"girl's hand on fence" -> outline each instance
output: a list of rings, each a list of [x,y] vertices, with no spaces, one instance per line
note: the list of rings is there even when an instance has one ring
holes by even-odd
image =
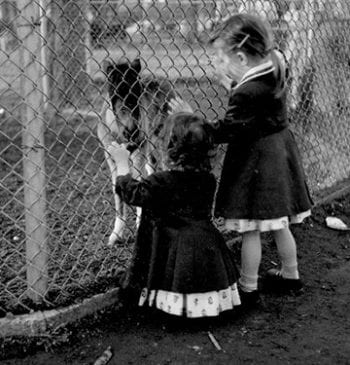
[[[124,161],[129,159],[130,153],[127,149],[125,144],[119,144],[115,142],[112,142],[107,148],[107,152],[111,155],[116,163],[121,162],[119,161]]]
[[[169,112],[169,114],[173,114],[179,112],[186,112],[193,113],[193,110],[189,103],[188,103],[179,97],[177,96],[169,101],[169,106],[171,109]]]
[[[107,152],[111,155],[117,166],[117,169],[118,175],[124,175],[128,174],[130,170],[129,167],[129,162],[130,152],[129,152],[124,144],[120,145],[115,142],[112,142],[107,148]]]

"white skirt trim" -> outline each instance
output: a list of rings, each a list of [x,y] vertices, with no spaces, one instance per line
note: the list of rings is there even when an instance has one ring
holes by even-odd
[[[218,316],[221,312],[233,309],[236,306],[240,305],[241,303],[236,283],[223,290],[201,293],[184,294],[161,290],[152,290],[150,291],[146,288],[143,289],[139,300],[139,306],[141,306],[148,302],[149,307],[155,305],[155,307],[169,314],[180,316],[184,315],[189,318],[211,317]]]
[[[263,232],[283,229],[288,227],[291,224],[296,224],[300,223],[307,217],[311,215],[311,210],[309,210],[290,217],[286,216],[274,219],[264,220],[259,220],[237,219],[225,219],[225,227],[227,230],[236,231],[240,233],[251,231],[258,231]]]

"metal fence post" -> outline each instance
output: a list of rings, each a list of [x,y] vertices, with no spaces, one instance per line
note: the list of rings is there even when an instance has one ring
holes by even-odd
[[[28,295],[34,302],[40,302],[45,294],[48,286],[48,250],[47,245],[45,179],[44,150],[44,126],[41,107],[43,102],[42,81],[42,71],[39,61],[42,42],[40,35],[40,27],[39,8],[37,3],[30,0],[18,0],[19,11],[18,24],[18,32],[21,45],[21,67],[22,71],[21,80],[21,91],[23,103],[22,114],[22,126],[24,197],[26,232],[26,262]]]

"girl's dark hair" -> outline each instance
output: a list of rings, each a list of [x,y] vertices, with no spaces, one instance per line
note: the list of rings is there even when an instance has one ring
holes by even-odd
[[[277,82],[276,93],[279,94],[283,92],[286,84],[286,66],[284,62],[277,53],[274,47],[273,33],[269,24],[262,19],[252,14],[246,13],[240,13],[231,16],[220,25],[218,27],[214,32],[209,42],[213,43],[217,40],[222,40],[227,48],[227,53],[240,50],[253,57],[265,57],[270,55],[276,69],[275,74]]]
[[[172,127],[168,147],[168,164],[170,168],[177,168],[187,170],[211,170],[210,159],[214,145],[210,126],[206,120],[200,116],[186,112],[179,112],[168,117],[167,123],[171,123]]]

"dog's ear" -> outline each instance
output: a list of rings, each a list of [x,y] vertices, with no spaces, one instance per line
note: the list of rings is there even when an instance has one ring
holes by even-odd
[[[104,60],[103,63],[103,69],[106,75],[109,76],[111,72],[112,72],[115,67],[115,64],[110,60]]]
[[[141,71],[141,62],[139,58],[136,58],[131,64],[131,66],[133,69],[138,75]]]

